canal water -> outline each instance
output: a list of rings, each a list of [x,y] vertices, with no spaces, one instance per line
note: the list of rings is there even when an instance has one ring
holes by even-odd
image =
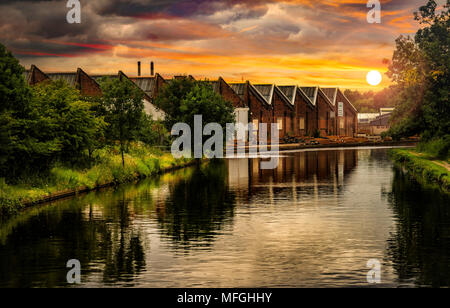
[[[66,287],[67,261],[75,258],[81,262],[81,287],[121,286],[132,287],[257,287],[450,286],[450,207],[449,198],[435,191],[424,189],[394,167],[387,155],[387,149],[374,149],[283,152],[277,170],[260,170],[258,159],[236,159],[189,168],[154,179],[93,193],[31,209],[21,215],[0,224],[0,287]],[[380,263],[380,284],[372,285],[367,282],[367,262],[374,259]]]

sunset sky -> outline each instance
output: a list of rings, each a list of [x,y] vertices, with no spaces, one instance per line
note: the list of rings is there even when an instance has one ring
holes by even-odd
[[[149,75],[149,62],[154,61],[157,72],[168,77],[177,74],[190,74],[198,78],[216,78],[221,75],[228,81],[248,80],[259,83],[269,83],[332,86],[378,90],[389,84],[386,76],[379,86],[374,87],[367,84],[365,76],[369,70],[387,71],[382,59],[392,57],[395,38],[402,34],[413,34],[419,26],[413,19],[413,12],[420,6],[425,4],[427,0],[382,0],[382,24],[367,24],[367,0],[153,0],[81,0],[82,10],[82,24],[67,24],[67,0],[2,0],[0,4],[0,42],[8,47],[26,68],[34,64],[46,72],[61,71],[73,71],[80,67],[90,74],[116,73],[119,69],[132,76],[137,74],[136,64],[139,60],[143,62],[143,75]]]

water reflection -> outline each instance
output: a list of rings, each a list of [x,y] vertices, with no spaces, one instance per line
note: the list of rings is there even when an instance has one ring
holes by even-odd
[[[400,170],[396,169],[391,191],[389,198],[398,221],[396,232],[392,234],[388,242],[388,257],[392,262],[400,283],[413,283],[419,286],[430,286],[437,287],[450,285],[450,197],[435,191],[422,188],[419,184],[413,181]]]
[[[273,170],[267,170],[261,169],[261,159],[236,159],[228,160],[229,171],[228,178],[229,185],[232,189],[240,191],[241,195],[248,195],[247,201],[251,200],[254,195],[257,198],[263,197],[272,204],[278,199],[285,200],[291,198],[296,201],[304,195],[313,195],[319,199],[319,194],[332,195],[338,194],[339,190],[344,185],[346,177],[357,167],[357,150],[348,150],[346,151],[307,151],[294,153],[280,158],[278,168]],[[289,197],[282,195],[288,193]]]
[[[260,170],[258,159],[235,159],[224,162],[216,162],[175,172],[159,178],[86,195],[30,210],[15,218],[0,224],[0,286],[43,287],[66,286],[66,262],[70,259],[79,259],[82,265],[82,282],[84,286],[216,287],[325,286],[366,286],[367,259],[377,258],[383,261],[382,286],[417,285],[448,286],[450,247],[448,198],[433,192],[422,190],[399,172],[394,171],[384,149],[291,152],[284,154],[277,170]]]
[[[181,248],[188,249],[192,247],[196,247],[209,246],[217,235],[219,235],[224,224],[232,224],[232,220],[234,215],[234,194],[228,190],[226,181],[227,173],[227,169],[225,163],[221,161],[214,161],[194,169],[189,177],[182,180],[170,184],[168,197],[160,202],[157,207],[157,219],[160,227],[163,231],[173,242],[175,248]]]

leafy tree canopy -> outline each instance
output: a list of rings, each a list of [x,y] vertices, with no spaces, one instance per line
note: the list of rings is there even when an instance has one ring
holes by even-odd
[[[101,101],[101,113],[105,116],[105,121],[109,124],[106,135],[111,142],[119,141],[121,150],[123,166],[125,164],[124,157],[125,148],[130,141],[138,139],[140,129],[144,119],[144,105],[143,100],[144,96],[143,92],[128,79],[107,78],[100,81],[103,94]]]
[[[206,81],[198,81],[185,77],[187,78],[174,79],[165,86],[156,99],[156,105],[166,112],[165,127],[170,131],[173,125],[177,123],[188,123],[193,130],[194,124],[194,115],[202,115],[203,125],[210,123],[219,123],[224,129],[227,123],[235,123],[234,110],[232,104],[224,99],[221,95],[215,92],[210,82]]]
[[[449,50],[450,44],[450,0],[448,0],[441,10],[437,10],[437,5],[434,0],[430,0],[415,13],[415,19],[423,26],[417,32],[414,38],[401,36],[396,40],[396,47],[389,69],[388,75],[394,81],[397,92],[396,101],[396,110],[393,115],[390,134],[395,138],[417,134],[421,135],[425,141],[438,138],[443,138],[450,133],[450,105],[449,100],[450,84],[449,80],[450,56]]]

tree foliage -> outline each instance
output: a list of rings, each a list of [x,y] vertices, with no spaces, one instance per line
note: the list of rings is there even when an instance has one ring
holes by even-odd
[[[0,117],[5,122],[2,122],[2,131],[7,133],[7,138],[2,138],[2,175],[18,175],[27,170],[41,171],[49,168],[50,164],[56,161],[68,162],[72,163],[79,160],[84,155],[84,151],[93,147],[96,140],[102,136],[105,124],[102,118],[96,117],[89,102],[82,101],[78,91],[62,81],[46,82],[29,89],[30,93],[24,112],[15,112],[12,108],[3,112]]]
[[[450,41],[450,0],[448,0],[441,10],[437,10],[437,3],[433,0],[429,0],[427,4],[421,7],[415,14],[415,19],[423,26],[417,32],[414,38],[401,36],[396,41],[396,48],[389,69],[388,75],[394,82],[397,90],[396,103],[396,110],[393,115],[392,120],[390,134],[395,138],[420,134],[424,141],[441,138],[448,139],[444,137],[450,134],[450,105],[449,101],[450,83],[449,69],[450,65],[450,55],[449,51]]]
[[[26,84],[24,77],[24,69],[13,56],[4,46],[0,44],[0,131],[0,170],[3,174],[13,154],[14,150],[12,142],[14,135],[13,131],[18,124],[16,119],[24,117],[30,109],[28,105],[31,95],[30,90]]]
[[[166,113],[165,124],[167,129],[170,131],[175,123],[187,123],[193,130],[194,126],[194,115],[202,115],[203,126],[209,123],[219,123],[224,129],[227,123],[235,123],[234,110],[232,104],[224,99],[221,95],[215,92],[210,82],[206,81],[197,81],[187,77],[185,78],[175,79],[165,86],[156,99],[156,105]]]
[[[129,80],[125,80],[106,78],[100,82],[103,94],[101,101],[101,112],[104,116],[108,126],[106,133],[108,140],[112,142],[119,140],[122,157],[122,163],[125,164],[124,157],[124,152],[129,142],[137,139],[139,134],[144,117],[144,105],[143,101],[144,95],[142,91],[138,88]]]

